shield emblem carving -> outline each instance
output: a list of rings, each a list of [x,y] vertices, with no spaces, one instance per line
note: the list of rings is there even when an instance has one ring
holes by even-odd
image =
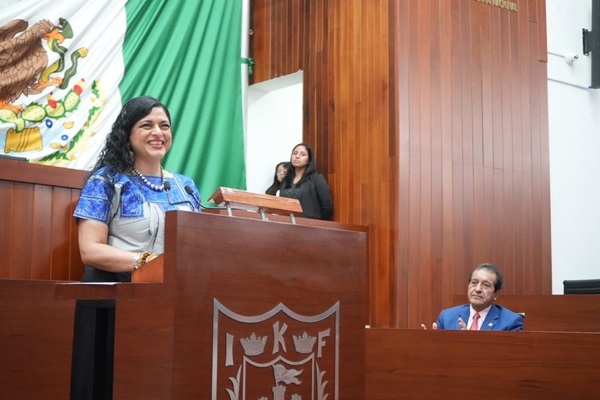
[[[251,316],[238,314],[214,299],[213,324],[212,399],[243,400],[338,400],[339,384],[339,301],[320,314],[310,316],[298,314],[281,303],[263,314]]]

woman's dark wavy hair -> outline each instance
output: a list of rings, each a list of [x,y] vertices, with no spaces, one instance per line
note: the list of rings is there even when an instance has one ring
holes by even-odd
[[[158,107],[162,107],[171,123],[171,117],[167,107],[154,97],[150,96],[140,96],[130,100],[124,105],[112,126],[111,132],[107,135],[104,147],[101,151],[97,162],[91,172],[91,175],[100,168],[108,166],[109,174],[119,173],[129,173],[134,166],[134,157],[130,142],[130,137],[133,126],[140,120],[151,113],[153,108]]]
[[[309,179],[316,171],[316,161],[312,147],[308,144],[304,143],[298,143],[292,150],[290,157],[290,167],[287,174],[285,178],[285,188],[288,188],[292,186],[295,173],[295,169],[291,163],[294,151],[297,147],[301,146],[305,147],[309,157],[309,161],[304,171],[302,178],[298,181],[296,185],[299,186]]]
[[[280,188],[281,184],[282,183],[278,180],[277,171],[282,165],[288,172],[291,167],[290,163],[287,161],[282,161],[277,164],[275,168],[275,171],[272,185],[265,191],[266,194],[275,195]]]

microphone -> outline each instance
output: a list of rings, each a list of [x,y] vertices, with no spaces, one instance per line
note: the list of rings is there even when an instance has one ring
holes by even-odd
[[[203,206],[200,200],[196,194],[195,195],[193,188],[190,186],[192,185],[186,185],[184,188],[187,193],[195,199],[201,208],[209,208],[204,206]]]
[[[184,204],[186,203],[190,205],[192,209],[192,211],[196,209],[197,208],[191,201],[187,200],[180,202],[172,202],[171,198],[169,193],[171,189],[171,183],[168,181],[164,181],[164,189],[167,195],[168,203],[171,205],[175,205]]]

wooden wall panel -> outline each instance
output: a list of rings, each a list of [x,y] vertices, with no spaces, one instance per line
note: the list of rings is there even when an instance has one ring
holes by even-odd
[[[88,172],[24,163],[19,161],[0,159],[0,227],[0,242],[7,251],[1,252],[9,256],[0,258],[0,279],[65,280],[80,280],[83,273],[83,266],[80,258],[77,240],[77,226],[72,215]]]
[[[0,279],[0,377],[0,399],[69,399],[70,387],[74,312],[75,304],[73,300],[59,300],[55,298],[56,284],[48,281],[14,280]]]
[[[371,1],[367,0],[302,0],[302,15],[279,17],[280,1],[256,0],[254,45],[257,71],[255,82],[294,72],[291,61],[299,53],[298,67],[304,70],[304,140],[314,145],[319,169],[325,173],[332,189],[336,221],[369,226],[370,324],[383,327],[416,327],[435,318],[440,309],[453,304],[453,295],[465,293],[467,273],[479,262],[494,262],[504,271],[507,294],[551,294],[551,272],[545,9],[544,0],[513,0],[519,11],[511,11],[476,0]],[[256,30],[269,24],[269,32],[283,31],[294,37],[302,34],[291,46]],[[270,60],[271,66],[261,66],[259,59]],[[288,0],[288,8],[300,3]]]
[[[52,262],[52,237],[58,237],[57,232],[52,229],[52,213],[53,203],[52,199],[53,187],[39,185],[32,188],[35,207],[32,207],[31,211],[33,224],[32,226],[31,239],[32,249],[30,249],[32,255],[31,266],[31,276],[27,279],[42,280],[52,280],[51,270]]]
[[[299,69],[304,69],[306,58],[306,50],[305,43],[311,33],[306,31],[306,20],[310,17],[309,0],[252,0],[251,5],[252,11],[250,17],[251,40],[249,42],[249,54],[255,61],[254,73],[250,77],[250,83],[256,83],[297,72]]]
[[[9,276],[18,279],[29,279],[30,275],[30,269],[26,267],[31,264],[31,256],[32,250],[30,246],[23,246],[22,244],[27,243],[31,244],[32,230],[33,221],[31,213],[33,206],[32,192],[27,184],[15,183],[12,188],[13,200],[13,207],[10,211],[12,215],[12,222],[9,226],[10,235],[8,245],[12,250],[7,260],[9,263]]]
[[[527,4],[517,13],[475,1],[460,2],[430,1],[428,5],[408,3],[399,8],[398,24],[411,26],[411,20],[418,19],[418,37],[425,37],[430,52],[441,42],[448,50],[440,60],[421,55],[421,51],[402,47],[399,37],[398,66],[403,57],[420,59],[418,67],[410,67],[407,80],[398,83],[399,96],[407,91],[414,104],[414,81],[420,82],[418,110],[408,116],[410,156],[420,157],[421,162],[410,160],[408,168],[399,167],[400,179],[410,181],[408,191],[420,193],[399,204],[399,212],[412,214],[414,209],[428,217],[398,228],[408,230],[407,236],[417,235],[420,245],[419,255],[411,258],[409,265],[396,264],[395,268],[408,271],[408,279],[414,289],[405,302],[401,298],[394,306],[400,309],[406,304],[409,310],[407,324],[402,326],[416,327],[420,321],[434,318],[440,308],[453,304],[448,287],[455,293],[464,293],[467,273],[474,265],[484,261],[495,262],[505,271],[508,293],[550,293],[549,216],[545,210],[549,206],[547,160],[547,130],[541,125],[546,117],[545,106],[540,100],[546,94],[546,65],[538,61],[538,42],[546,39],[538,36],[538,28],[530,21]],[[436,172],[438,155],[434,144],[429,147],[429,137],[444,144],[444,138],[431,137],[434,127],[451,126],[452,164],[441,157],[442,170],[455,170],[440,180]],[[444,112],[432,112],[437,106],[437,99],[427,96],[434,86],[437,95],[451,100],[454,111],[450,120],[459,119],[455,122],[444,122]],[[442,90],[435,67],[428,64],[437,62],[450,68],[449,79],[454,92],[463,92],[462,98]],[[448,250],[441,259],[436,256],[436,234],[431,234],[425,229],[429,224],[428,215],[433,217],[431,229],[441,233],[443,241],[448,240],[454,243],[455,252]],[[450,40],[445,41],[436,25],[443,26],[445,15],[450,24]],[[436,198],[441,198],[446,210],[453,210],[452,218],[437,211]],[[418,298],[430,299],[431,308],[418,303]],[[423,157],[431,160],[433,168],[424,168]],[[419,183],[411,171],[418,168]],[[511,97],[511,87],[515,87],[517,98]],[[515,23],[518,28],[516,35],[511,28]],[[426,33],[421,30],[432,20]],[[403,127],[401,120],[398,124],[401,136]],[[450,6],[450,12],[437,12]],[[431,192],[422,191],[431,184]],[[437,293],[442,293],[441,301],[436,298]],[[516,52],[511,52],[510,46],[516,46]],[[519,131],[512,130],[514,121]]]

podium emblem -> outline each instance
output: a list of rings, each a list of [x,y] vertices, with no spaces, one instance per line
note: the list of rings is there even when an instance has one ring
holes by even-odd
[[[298,314],[281,303],[263,314],[250,316],[237,313],[226,307],[214,298],[213,326],[212,399],[243,400],[337,400],[339,395],[339,301],[318,315],[309,316]]]

